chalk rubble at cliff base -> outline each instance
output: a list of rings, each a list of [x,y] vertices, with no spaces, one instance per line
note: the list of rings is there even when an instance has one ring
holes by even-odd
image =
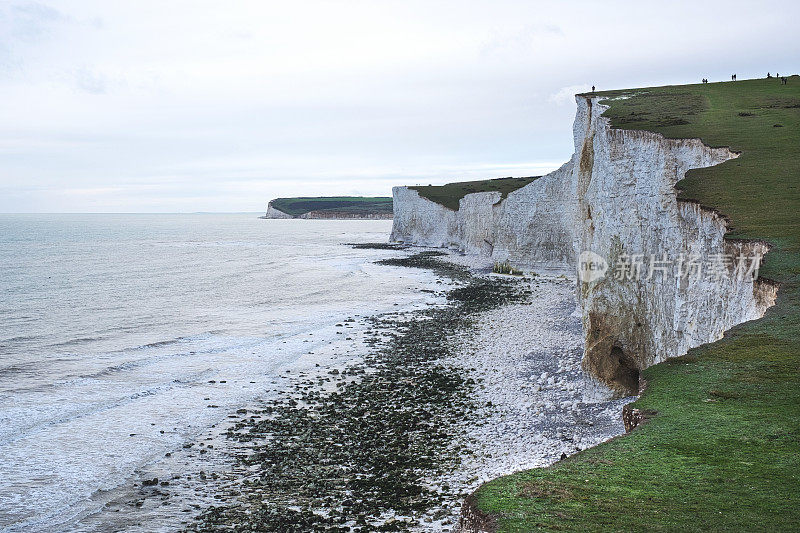
[[[633,398],[615,398],[610,390],[580,369],[583,346],[580,319],[575,316],[574,280],[550,277],[520,282],[530,284],[532,292],[529,300],[521,304],[512,304],[482,313],[476,319],[472,328],[453,339],[455,355],[447,362],[463,369],[478,380],[481,385],[475,390],[479,424],[464,425],[461,439],[471,454],[464,456],[458,470],[449,476],[448,484],[459,487],[465,496],[490,479],[525,469],[547,466],[560,459],[562,454],[570,455],[624,433],[621,408]]]

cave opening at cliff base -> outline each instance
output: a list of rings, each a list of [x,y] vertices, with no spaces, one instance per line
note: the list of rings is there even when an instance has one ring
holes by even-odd
[[[627,391],[631,394],[637,394],[639,387],[640,371],[634,358],[624,352],[622,348],[618,346],[612,346],[609,356],[609,361],[613,372],[609,380],[618,387]]]

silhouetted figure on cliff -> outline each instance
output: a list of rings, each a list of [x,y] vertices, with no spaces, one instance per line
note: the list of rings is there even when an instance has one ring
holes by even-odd
[[[734,81],[736,81],[736,74],[732,74],[731,76],[731,80]]]
[[[591,92],[594,93],[596,89],[597,88],[593,85],[591,89]]]

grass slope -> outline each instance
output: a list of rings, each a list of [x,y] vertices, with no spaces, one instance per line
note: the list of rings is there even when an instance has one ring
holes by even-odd
[[[298,216],[312,211],[323,210],[328,210],[352,213],[392,213],[393,206],[391,197],[298,197],[294,198],[279,198],[272,200],[271,205],[276,209],[293,216]]]
[[[800,266],[800,77],[793,75],[785,86],[775,79],[664,87],[603,93],[610,108],[606,113],[615,128],[651,130],[672,138],[700,138],[710,146],[729,146],[742,156],[714,167],[690,171],[679,185],[681,197],[694,199],[729,216],[734,227],[729,237],[764,239],[774,244],[760,275],[782,282],[777,304],[761,319],[735,327],[721,341],[692,350],[688,355],[652,367],[643,372],[650,385],[634,406],[658,413],[630,434],[577,454],[548,468],[522,472],[494,480],[475,493],[477,507],[493,516],[500,531],[562,530],[750,531],[800,530]]]
[[[497,191],[501,192],[503,200],[511,192],[520,188],[534,181],[537,177],[523,177],[517,178],[508,177],[502,178],[478,181],[459,182],[438,186],[413,186],[408,188],[416,191],[423,197],[440,204],[452,210],[458,210],[460,199],[469,194],[479,192],[488,192]]]

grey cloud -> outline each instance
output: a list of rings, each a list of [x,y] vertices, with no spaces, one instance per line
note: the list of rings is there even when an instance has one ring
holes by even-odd
[[[51,26],[55,23],[68,20],[68,17],[61,12],[47,5],[37,2],[27,2],[12,5],[10,9],[4,14],[4,18],[9,19],[5,22],[10,26],[11,34],[13,37],[25,40],[35,40],[39,38],[48,31]]]
[[[107,90],[107,80],[105,76],[88,68],[81,68],[74,73],[76,86],[81,90],[91,94],[105,94]]]
[[[56,26],[68,20],[68,17],[61,12],[47,5],[36,2],[27,2],[14,4],[0,5],[0,68],[8,74],[18,74],[24,71],[25,64],[24,57],[25,47],[47,39]]]
[[[511,51],[528,54],[536,51],[536,47],[549,39],[562,38],[566,35],[560,26],[552,24],[528,23],[517,29],[510,29],[494,30],[491,35],[483,44],[481,48],[482,52],[491,54],[506,51]]]
[[[158,0],[113,3],[106,0],[65,0],[49,3],[0,2],[0,155],[0,211],[138,211],[259,211],[270,197],[302,194],[389,194],[393,183],[443,183],[450,180],[539,174],[566,160],[572,152],[573,93],[595,84],[604,89],[721,79],[737,71],[741,78],[790,69],[800,54],[800,45],[792,30],[800,4],[769,2],[762,6],[734,0],[712,1],[698,10],[694,1],[667,11],[659,4],[608,1],[601,10],[588,1],[580,11],[572,3],[496,0],[477,2],[328,2],[171,2],[167,11]],[[682,39],[674,39],[674,27],[682,28]]]

